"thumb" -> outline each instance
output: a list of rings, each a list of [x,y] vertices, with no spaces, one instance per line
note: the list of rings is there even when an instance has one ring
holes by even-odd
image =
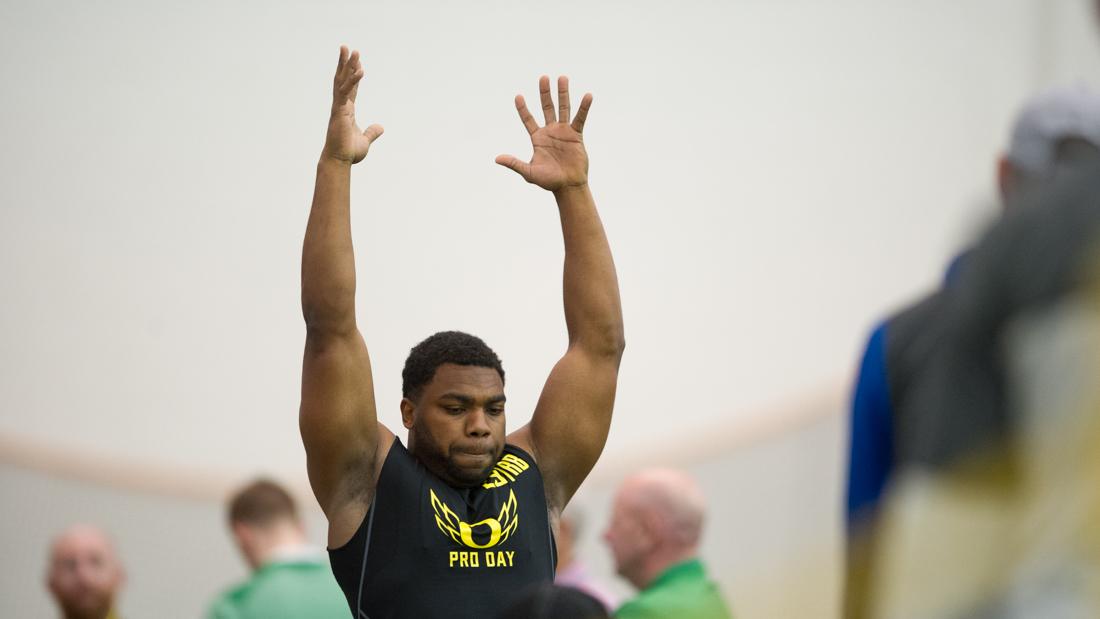
[[[384,133],[384,128],[379,124],[372,124],[363,131],[363,134],[371,143]]]
[[[530,180],[530,164],[526,163],[511,155],[500,155],[496,157],[495,162],[498,164],[511,169],[518,173],[526,180]]]

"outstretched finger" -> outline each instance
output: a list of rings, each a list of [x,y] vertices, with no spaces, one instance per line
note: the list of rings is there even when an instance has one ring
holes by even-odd
[[[354,56],[354,52],[350,52],[346,46],[341,46],[341,52],[336,73],[335,72],[334,85],[338,90],[342,90],[346,88],[346,84],[351,70],[350,66],[351,60]]]
[[[353,103],[356,98],[358,84],[364,75],[364,71],[361,64],[358,50],[351,53],[346,66],[348,72],[346,86],[348,97]]]
[[[519,159],[511,155],[500,155],[496,157],[495,162],[500,165],[510,168],[522,176],[525,180],[529,180],[530,168],[530,164]]]
[[[593,98],[591,93],[586,93],[583,97],[576,115],[571,125],[573,129],[579,133],[583,133],[583,128],[588,115],[589,110],[591,106]]]
[[[349,52],[347,46],[341,45],[340,48],[337,69],[335,75],[335,79],[338,83],[340,81],[342,71],[347,61]]]
[[[515,105],[521,120],[529,134],[535,133],[539,127],[529,111],[522,95],[517,95],[515,99]]]
[[[545,124],[549,125],[556,122],[555,112],[550,89],[550,82],[548,76],[540,76],[539,86],[541,102],[544,113]]]
[[[570,101],[568,80],[568,76],[559,76],[558,81],[558,118],[562,122],[567,122],[570,117]]]
[[[353,72],[346,72],[341,81],[336,86],[336,97],[339,101],[348,100],[354,102],[356,97],[358,84],[363,76],[363,71],[361,68]]]

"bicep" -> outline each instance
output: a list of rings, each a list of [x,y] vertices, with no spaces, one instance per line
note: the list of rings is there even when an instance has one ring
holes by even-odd
[[[299,422],[307,457],[307,467],[312,489],[326,514],[344,497],[370,492],[379,433],[369,358],[365,343],[358,331],[339,336],[308,334],[303,363],[302,394]]]
[[[527,432],[554,507],[562,509],[592,469],[603,449],[608,435],[616,391],[619,363],[619,357],[595,355],[579,349],[570,349],[555,366],[546,382]]]

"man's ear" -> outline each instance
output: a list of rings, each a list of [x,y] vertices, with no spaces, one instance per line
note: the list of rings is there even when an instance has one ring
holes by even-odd
[[[660,516],[652,509],[645,509],[638,517],[638,525],[636,532],[638,543],[641,547],[645,548],[647,552],[652,551],[658,544],[662,536],[663,528],[663,522]]]
[[[414,414],[416,406],[409,398],[403,398],[400,404],[400,406],[403,424],[406,429],[412,429],[414,418]]]
[[[233,522],[230,526],[233,535],[239,546],[244,547],[249,545],[252,541],[252,532],[249,526],[240,522]]]
[[[997,180],[1002,204],[1006,210],[1014,194],[1018,184],[1017,171],[1013,163],[1009,160],[1007,156],[1002,155],[998,160],[997,167]]]

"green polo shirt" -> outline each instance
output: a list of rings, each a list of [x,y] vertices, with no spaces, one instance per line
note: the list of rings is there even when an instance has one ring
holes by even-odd
[[[222,594],[209,609],[208,619],[347,619],[350,615],[349,606],[328,565],[322,558],[316,559],[299,559],[271,562],[258,569],[248,581]]]
[[[661,574],[634,598],[623,604],[613,615],[617,619],[728,619],[732,616],[716,585],[707,579],[703,565],[699,560],[691,560],[671,566]]]

